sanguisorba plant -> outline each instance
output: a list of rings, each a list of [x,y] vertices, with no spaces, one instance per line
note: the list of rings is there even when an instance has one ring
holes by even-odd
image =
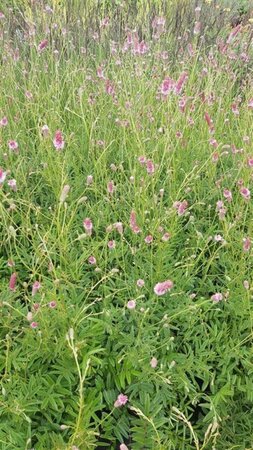
[[[4,450],[72,450],[107,449],[134,450],[253,449],[252,276],[252,176],[253,172],[252,127],[253,92],[252,83],[252,20],[249,7],[231,24],[231,11],[227,4],[208,1],[194,4],[182,2],[188,22],[175,4],[161,1],[149,2],[64,2],[20,1],[3,3],[0,15],[0,293],[0,378],[0,447]],[[176,34],[181,20],[183,34]]]

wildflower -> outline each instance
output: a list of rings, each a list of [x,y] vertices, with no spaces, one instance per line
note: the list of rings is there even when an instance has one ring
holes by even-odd
[[[183,72],[180,76],[176,83],[174,87],[174,90],[176,94],[180,94],[186,81],[188,77],[188,76],[187,72]]]
[[[140,163],[141,164],[145,164],[146,162],[146,157],[144,156],[140,156],[138,159],[138,160]]]
[[[8,125],[8,121],[7,117],[3,117],[0,121],[0,126],[4,126],[3,127]]]
[[[28,312],[26,317],[29,322],[31,322],[33,318],[33,313],[30,311]]]
[[[3,169],[0,168],[0,185],[3,184],[6,178],[7,174],[7,172],[4,172]]]
[[[113,228],[116,229],[119,234],[123,234],[123,224],[121,222],[117,222],[113,224]]]
[[[98,67],[97,72],[98,79],[99,78],[105,80],[105,75],[104,77],[103,71],[101,67]]]
[[[246,237],[248,238],[243,238],[243,251],[248,252],[250,250],[251,246],[251,242],[250,238]]]
[[[248,290],[250,286],[248,281],[246,280],[244,280],[243,284],[244,288]]]
[[[163,242],[167,242],[171,237],[170,233],[167,232],[163,234],[162,239]]]
[[[33,322],[35,321],[31,322],[30,326],[32,326],[30,327],[34,329],[38,327],[38,322]]]
[[[250,200],[250,190],[248,188],[244,187],[243,186],[240,190],[241,195],[247,200]]]
[[[69,185],[65,185],[62,190],[60,197],[60,203],[63,203],[66,199],[70,190],[70,186]]]
[[[130,300],[129,302],[128,300],[127,307],[129,309],[135,309],[136,305],[136,304],[135,300]]]
[[[196,21],[194,25],[194,28],[193,33],[196,35],[200,33],[201,29],[201,22],[197,21]]]
[[[138,279],[136,283],[137,285],[137,287],[141,288],[142,287],[146,284],[145,283],[143,279]]]
[[[241,24],[238,25],[234,28],[233,29],[229,35],[227,40],[227,44],[230,44],[239,32],[240,32],[241,28]]]
[[[53,141],[54,146],[56,150],[61,150],[63,149],[65,144],[62,133],[60,130],[57,130],[55,133],[55,135]]]
[[[123,394],[119,394],[116,401],[115,400],[114,407],[119,407],[124,405],[128,402],[128,398],[127,396]]]
[[[252,156],[248,158],[247,163],[248,167],[251,167],[249,168],[253,167],[253,157]]]
[[[96,258],[94,256],[90,256],[88,259],[89,264],[94,265],[96,264]]]
[[[15,262],[12,260],[8,260],[7,265],[9,267],[14,267],[15,266]]]
[[[17,153],[19,148],[17,141],[13,140],[10,140],[8,143],[8,145],[9,149]]]
[[[119,450],[129,450],[127,446],[123,443],[121,444],[120,445]]]
[[[214,152],[212,156],[212,162],[215,163],[219,160],[219,154],[216,152]]]
[[[170,77],[166,77],[163,81],[161,86],[159,90],[163,96],[167,96],[169,93],[173,91],[175,84],[174,79],[173,81]]]
[[[48,137],[49,135],[49,128],[46,124],[44,125],[43,125],[41,129],[41,134],[42,132],[43,137]]]
[[[57,304],[57,302],[55,301],[50,301],[48,304],[49,308],[53,309],[56,308]]]
[[[39,44],[37,48],[38,52],[42,52],[48,45],[48,40],[46,39],[44,40],[42,40]]]
[[[236,103],[233,103],[231,106],[232,111],[234,114],[235,115],[239,115],[239,111],[238,106]]]
[[[110,250],[115,249],[116,245],[116,242],[114,240],[110,240],[108,243],[108,247]]]
[[[93,182],[93,176],[92,175],[88,175],[86,181],[86,183],[88,186],[92,184]]]
[[[227,190],[229,189],[224,189],[223,192],[224,197],[226,198],[228,202],[231,202],[232,200],[232,195],[231,191]]]
[[[253,109],[253,98],[251,98],[248,102],[248,107],[251,109]]]
[[[149,174],[153,174],[155,171],[155,166],[153,162],[151,161],[153,160],[148,160],[146,161],[146,165],[147,173]]]
[[[156,295],[160,296],[165,294],[173,288],[173,282],[170,280],[165,280],[167,281],[157,283],[154,288],[154,291]]]
[[[16,287],[17,275],[16,273],[13,273],[10,278],[9,284],[9,288],[11,291],[15,291]]]
[[[156,368],[158,363],[158,360],[154,357],[153,357],[150,362],[150,364],[152,368]]]
[[[151,235],[149,235],[145,237],[145,243],[149,244],[153,242],[153,236]]]
[[[111,182],[108,182],[107,187],[107,191],[109,194],[113,194],[115,190],[115,186],[113,181],[109,181]]]
[[[220,293],[216,293],[211,296],[211,300],[214,302],[219,302],[223,300],[223,295]]]
[[[87,218],[83,220],[83,225],[88,236],[91,236],[92,234],[93,225],[91,219],[89,218]]]
[[[188,206],[188,202],[185,200],[182,202],[178,201],[174,202],[173,206],[176,210],[177,208],[177,212],[179,216],[182,216],[185,212]]]
[[[133,232],[137,234],[138,233],[141,231],[139,227],[136,222],[136,214],[133,210],[130,215],[130,227]]]
[[[210,131],[213,131],[214,129],[213,122],[208,112],[205,112],[204,115],[204,117],[206,121]]]
[[[35,281],[33,284],[32,289],[32,296],[34,296],[41,287],[41,285],[39,281]]]
[[[106,93],[112,96],[116,95],[115,94],[115,90],[113,85],[111,81],[107,79],[105,82],[105,89]]]

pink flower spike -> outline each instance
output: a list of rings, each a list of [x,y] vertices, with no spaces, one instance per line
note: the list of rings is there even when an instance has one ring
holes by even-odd
[[[91,236],[92,234],[93,226],[92,222],[90,218],[87,218],[83,220],[83,225],[88,236]]]
[[[60,197],[60,203],[66,202],[65,201],[66,199],[70,190],[70,186],[69,185],[65,185],[62,190]]]
[[[109,181],[111,182],[108,182],[107,187],[107,191],[109,194],[113,194],[115,190],[114,182],[113,181]]]
[[[116,401],[115,400],[114,407],[119,407],[124,405],[128,402],[128,398],[127,396],[123,394],[119,394]]]
[[[9,284],[9,288],[11,291],[15,291],[16,289],[17,274],[15,273],[13,273],[10,278]]]
[[[146,165],[147,173],[149,174],[153,174],[155,171],[155,166],[153,162],[151,161],[153,160],[148,160],[146,161]]]
[[[63,149],[65,144],[62,133],[60,130],[57,130],[55,133],[55,135],[53,141],[54,146],[56,150],[61,150]]]
[[[213,294],[211,297],[211,300],[214,302],[219,302],[223,300],[223,295],[220,293],[215,293],[217,294]]]
[[[136,305],[136,304],[135,300],[131,300],[127,302],[127,308],[130,309],[135,309]]]
[[[36,329],[38,326],[38,322],[31,322],[30,326],[32,327],[30,328]]]
[[[170,280],[165,280],[167,281],[157,283],[154,288],[154,293],[159,296],[161,296],[165,294],[173,288],[173,282]]]
[[[41,288],[41,285],[39,281],[35,281],[33,284],[32,289],[32,296],[36,295],[37,291]]]
[[[140,156],[138,159],[138,161],[141,163],[139,164],[143,164],[142,165],[146,163],[146,157],[144,156]]]
[[[48,40],[46,39],[44,40],[43,40],[39,43],[38,48],[37,47],[38,52],[42,52],[48,45]]]
[[[243,241],[243,250],[244,252],[248,252],[250,250],[251,246],[251,242],[250,238],[246,237],[248,238],[244,238]]]
[[[250,200],[250,190],[248,188],[244,187],[243,186],[240,190],[241,195],[247,200]]]
[[[158,360],[154,357],[153,357],[150,362],[150,364],[152,368],[156,368],[158,363]]]

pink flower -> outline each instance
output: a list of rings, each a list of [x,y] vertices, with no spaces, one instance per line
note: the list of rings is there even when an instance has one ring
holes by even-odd
[[[32,326],[30,327],[34,329],[38,327],[38,322],[33,322],[35,321],[31,322],[30,326]]]
[[[161,296],[165,294],[173,288],[173,282],[170,280],[165,280],[167,281],[157,283],[154,288],[154,291],[156,295]]]
[[[7,126],[8,125],[8,121],[7,117],[3,117],[0,121],[0,126]]]
[[[142,165],[146,163],[146,157],[144,156],[140,156],[138,159],[138,161],[141,163],[139,164],[143,164]]]
[[[116,242],[114,240],[110,240],[108,243],[108,247],[110,250],[115,249],[116,245]]]
[[[136,305],[136,304],[135,300],[131,300],[127,302],[127,308],[130,309],[135,309]]]
[[[92,184],[93,182],[93,176],[92,175],[88,175],[86,181],[86,183],[88,186]]]
[[[214,302],[219,302],[223,300],[223,295],[220,293],[216,293],[211,296],[211,300]]]
[[[229,189],[224,189],[223,192],[224,197],[226,198],[228,202],[231,202],[232,200],[232,195],[231,191],[227,190]]]
[[[87,234],[87,235],[91,236],[92,234],[93,226],[92,222],[90,218],[87,218],[83,220],[83,225]]]
[[[253,157],[249,157],[247,161],[248,168],[249,166],[250,168],[253,167]]]
[[[88,259],[89,264],[94,265],[96,265],[96,258],[94,256],[90,256]]]
[[[230,44],[238,33],[240,32],[241,28],[241,24],[240,24],[234,28],[233,29],[229,35],[228,39],[227,40],[227,44]]]
[[[35,281],[33,284],[32,289],[32,296],[34,296],[41,287],[41,285],[39,281]]]
[[[180,94],[182,90],[184,85],[188,78],[188,76],[187,72],[183,72],[180,76],[175,85],[174,90],[176,94]]]
[[[60,203],[63,203],[66,199],[70,190],[70,186],[69,185],[65,185],[62,190],[60,197]]]
[[[177,209],[177,212],[179,216],[182,216],[185,212],[188,206],[188,202],[185,200],[182,202],[178,201],[174,202],[173,207]]]
[[[212,162],[215,163],[219,160],[219,154],[216,152],[214,152],[212,156]]]
[[[129,450],[127,446],[123,443],[121,444],[120,445],[119,450]]]
[[[218,146],[218,143],[216,139],[212,138],[209,140],[210,145],[211,145],[215,148],[219,147]]]
[[[115,190],[114,182],[113,181],[109,181],[111,182],[108,182],[107,187],[107,191],[109,194],[113,194]]]
[[[19,149],[18,143],[14,140],[10,140],[8,143],[9,149],[17,153],[18,151],[18,147]]]
[[[166,77],[163,81],[161,86],[159,90],[163,96],[167,96],[169,93],[173,91],[175,84],[174,79],[173,81],[170,77]]]
[[[238,106],[236,103],[233,103],[231,106],[232,111],[234,114],[235,115],[239,115],[239,111]]]
[[[115,94],[115,90],[112,82],[108,79],[105,82],[105,89],[106,93],[112,96],[116,95]]]
[[[244,280],[243,284],[244,288],[248,290],[250,286],[248,281],[246,280]]]
[[[141,231],[136,222],[136,214],[133,210],[130,215],[130,227],[132,231],[136,234],[140,232]]]
[[[56,150],[61,150],[63,149],[65,144],[62,133],[60,130],[58,130],[55,132],[55,136],[53,140],[53,143]]]
[[[214,129],[213,122],[209,114],[207,113],[209,112],[205,112],[204,115],[204,117],[210,130],[212,131]]]
[[[250,190],[248,188],[244,187],[243,186],[240,190],[241,195],[247,200],[250,200]]]
[[[150,362],[150,364],[152,368],[156,368],[158,363],[158,360],[154,357],[153,357]]]
[[[163,234],[162,239],[163,242],[167,242],[171,237],[170,233],[167,232]]]
[[[57,302],[55,301],[50,301],[48,304],[49,307],[53,309],[56,308],[57,304]]]
[[[100,67],[98,67],[97,72],[98,79],[99,78],[105,80],[105,77],[103,73],[103,69]]]
[[[119,407],[124,405],[128,402],[128,398],[127,396],[123,394],[119,394],[116,401],[115,400],[114,407]]]
[[[138,279],[136,283],[139,288],[143,287],[145,284],[144,280],[142,279]]]
[[[42,52],[48,45],[48,40],[46,39],[44,40],[43,40],[39,43],[38,48],[37,47],[38,52]]]
[[[155,166],[153,162],[151,161],[153,160],[148,160],[146,161],[146,165],[147,173],[149,174],[153,174],[155,171]]]
[[[248,102],[248,107],[251,109],[253,109],[253,98],[251,98]]]
[[[193,33],[196,35],[200,33],[201,29],[201,22],[197,21],[196,20],[194,27]]]
[[[7,174],[7,172],[4,172],[3,169],[0,168],[0,184],[3,184],[6,178]]]
[[[16,273],[13,273],[10,278],[9,285],[9,289],[13,291],[15,291],[16,287],[17,275]]]
[[[46,124],[42,126],[41,130],[43,137],[48,137],[49,135],[49,128]]]
[[[153,242],[153,236],[151,235],[149,235],[145,237],[145,243],[149,244]]]
[[[10,188],[14,191],[18,191],[17,190],[16,180],[14,179],[9,179],[7,183]]]
[[[251,242],[250,238],[246,237],[248,238],[243,238],[243,251],[248,252],[250,250],[251,246]]]

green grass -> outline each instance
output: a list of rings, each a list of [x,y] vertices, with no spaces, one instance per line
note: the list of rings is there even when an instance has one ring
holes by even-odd
[[[252,284],[252,249],[243,252],[243,239],[252,237],[252,200],[246,201],[240,193],[239,181],[253,193],[252,170],[246,161],[252,156],[252,113],[247,104],[253,96],[250,22],[230,45],[228,53],[222,54],[214,44],[211,28],[206,28],[206,44],[197,36],[183,37],[181,51],[175,34],[165,33],[156,41],[148,26],[155,12],[150,5],[146,16],[140,4],[136,21],[131,17],[130,29],[138,25],[150,49],[145,55],[135,55],[130,51],[122,51],[127,17],[123,6],[123,23],[113,21],[101,32],[99,18],[118,12],[102,1],[98,16],[94,16],[95,3],[87,7],[79,24],[78,3],[72,5],[72,17],[68,22],[67,4],[63,4],[58,14],[48,15],[38,6],[16,2],[13,14],[3,5],[4,18],[1,22],[0,117],[8,117],[8,126],[0,126],[0,166],[8,175],[0,187],[0,347],[0,448],[4,450],[118,449],[123,442],[131,450],[155,449],[164,450],[248,450],[253,448],[252,339],[253,335]],[[184,70],[189,74],[181,95],[172,93],[162,100],[157,92],[165,76],[177,79]],[[174,289],[162,296],[154,294],[154,285],[169,279],[173,281]],[[106,94],[105,81],[97,77],[97,67],[103,67],[105,77],[114,85],[115,95]],[[57,152],[53,144],[54,133],[60,129],[66,142],[63,150]],[[155,164],[155,173],[150,175],[138,159],[142,155]],[[130,226],[130,215],[134,210],[141,232],[135,235]],[[179,217],[173,203],[188,201],[186,213]],[[216,204],[221,199],[227,209],[224,219],[219,219]],[[129,397],[126,405],[115,407],[114,403],[121,392]],[[85,217],[93,221],[92,236],[86,234],[83,225]],[[215,130],[212,136],[204,118],[205,111],[211,115]],[[89,14],[94,20],[90,29],[84,29],[82,22]],[[9,289],[10,275],[17,273],[16,291]],[[108,227],[117,222],[123,223],[123,235]],[[226,39],[231,29],[226,21],[219,34]],[[37,46],[45,37],[49,41],[46,49],[39,54]],[[8,149],[9,140],[18,141],[18,154]],[[184,113],[180,111],[178,103],[184,96],[188,99]],[[214,303],[210,297],[219,292],[223,294],[222,302]],[[213,15],[214,8],[203,3],[203,13]],[[231,203],[224,198],[223,189],[232,191]],[[194,56],[189,55],[185,39],[193,44]],[[61,202],[62,189],[70,185],[68,196]],[[33,297],[32,285],[39,280],[41,287]],[[36,27],[36,34],[26,35],[32,21]],[[232,114],[232,103],[239,104],[239,116]],[[106,191],[111,180],[116,188],[112,195]],[[168,59],[158,58],[160,52],[170,50]],[[16,192],[7,184],[10,179],[16,179]],[[96,22],[100,40],[92,39]],[[40,129],[46,124],[50,135],[46,138]],[[127,302],[136,300],[136,309],[128,309]],[[145,280],[145,287],[136,287],[137,279]],[[144,242],[147,235],[154,236],[151,245]],[[154,369],[149,362],[153,357],[159,361]],[[118,53],[109,50],[113,38]],[[162,2],[157,2],[157,11],[163,15]],[[115,249],[108,249],[109,240],[115,240]],[[93,174],[93,184],[87,185],[86,178]],[[241,57],[243,51],[250,56],[247,63]],[[171,237],[166,242],[161,238],[167,231]],[[217,149],[210,144],[211,137],[217,140]],[[95,266],[88,262],[90,255],[96,258]],[[215,242],[215,235],[221,235],[224,242]],[[218,162],[212,162],[215,151],[219,156]],[[12,57],[18,47],[19,60]],[[56,308],[48,306],[51,301],[56,301]],[[233,152],[233,145],[243,152]],[[183,138],[175,137],[179,130]]]

